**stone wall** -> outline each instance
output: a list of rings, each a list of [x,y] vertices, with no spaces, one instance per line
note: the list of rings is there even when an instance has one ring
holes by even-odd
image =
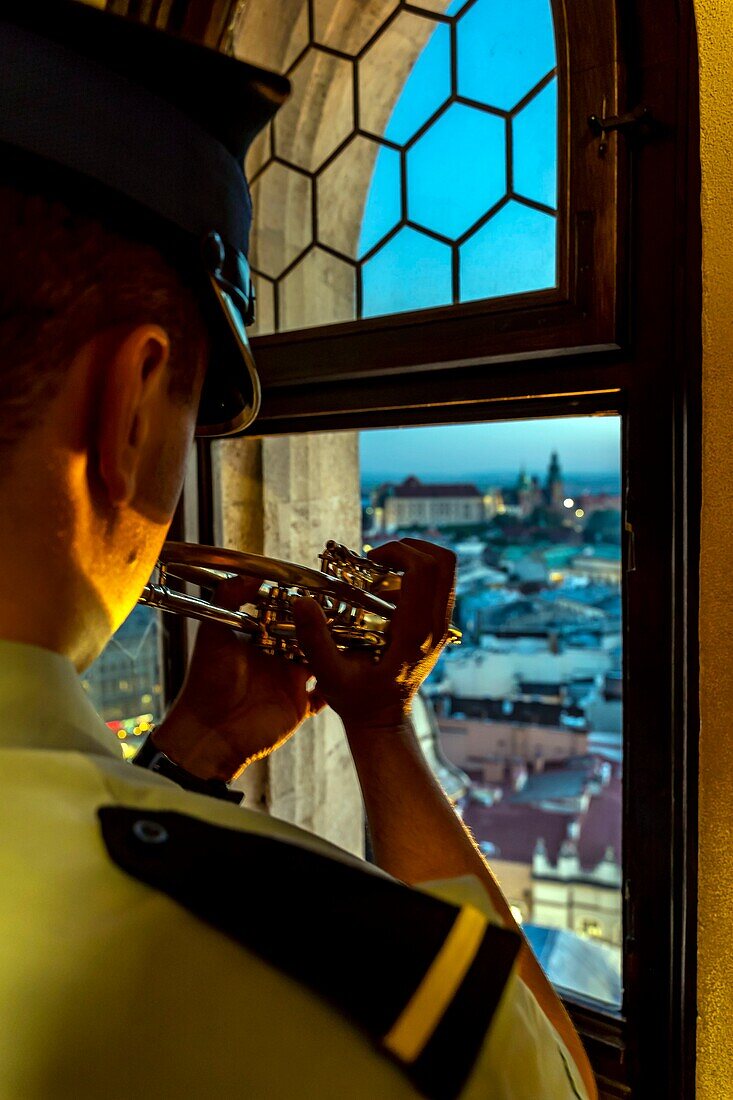
[[[329,537],[358,548],[360,541],[360,510],[358,440],[356,433],[329,433],[257,440],[222,441],[214,447],[214,479],[217,493],[218,539],[224,545],[317,567],[319,554]],[[328,710],[305,723],[295,737],[268,760],[250,766],[240,781],[250,804],[321,835],[360,855],[364,844],[363,810],[359,788],[340,721]]]

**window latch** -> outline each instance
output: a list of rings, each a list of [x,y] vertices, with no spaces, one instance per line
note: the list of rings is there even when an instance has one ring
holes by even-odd
[[[645,137],[649,136],[655,123],[651,108],[640,106],[625,114],[608,116],[592,114],[588,119],[588,124],[593,134],[599,138],[598,155],[604,156],[608,147],[608,135],[612,132],[622,132],[628,135]]]

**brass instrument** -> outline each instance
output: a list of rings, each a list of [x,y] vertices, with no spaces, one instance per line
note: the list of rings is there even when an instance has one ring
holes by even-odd
[[[325,613],[330,631],[339,650],[367,650],[377,658],[387,644],[391,617],[397,606],[389,597],[399,591],[402,574],[367,558],[363,558],[339,543],[329,541],[320,556],[321,570],[256,555],[194,544],[170,541],[165,543],[158,561],[156,580],[146,585],[139,602],[162,610],[228,626],[246,635],[265,652],[304,662],[305,658],[297,642],[292,606],[297,598],[304,596],[316,599]],[[219,606],[207,598],[193,596],[169,587],[168,578],[199,585],[202,589],[213,589],[222,581],[238,576],[259,580],[259,588],[252,600],[236,610]],[[447,643],[460,643],[461,633],[451,625]]]

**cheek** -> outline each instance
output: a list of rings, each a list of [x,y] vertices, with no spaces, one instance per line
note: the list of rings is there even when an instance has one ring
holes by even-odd
[[[165,427],[161,426],[158,438],[148,451],[149,457],[134,505],[135,510],[156,524],[167,526],[172,518],[181,490],[185,476],[195,427],[195,415],[181,410],[180,415],[170,417]]]

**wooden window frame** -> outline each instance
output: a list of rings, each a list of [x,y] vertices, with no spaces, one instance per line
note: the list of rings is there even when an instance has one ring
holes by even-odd
[[[618,331],[623,322],[617,289],[616,269],[623,231],[617,194],[625,157],[624,147],[611,140],[604,158],[598,156],[599,139],[588,129],[587,118],[594,113],[614,114],[623,93],[612,0],[590,4],[554,1],[557,49],[559,140],[558,173],[558,285],[554,289],[420,311],[257,337],[258,366],[265,391],[261,425],[276,417],[283,401],[291,408],[290,394],[279,394],[282,389],[306,387],[311,394],[315,386],[412,372],[445,371],[475,364],[498,371],[519,357],[580,353],[584,347],[618,349]],[[405,10],[424,13],[403,0],[390,18]],[[570,134],[583,134],[583,140],[570,140]]]
[[[435,423],[612,413],[623,416],[624,781],[624,1011],[616,1015],[569,993],[565,1000],[593,1061],[602,1097],[695,1095],[698,656],[697,652],[699,517],[701,497],[701,254],[697,53],[692,0],[639,0],[634,7],[569,0],[557,9],[560,102],[568,105],[571,137],[564,169],[569,187],[558,291],[254,338],[253,345],[265,388],[257,435]],[[610,114],[649,105],[658,124],[644,142],[611,134],[604,159],[586,118],[604,109]],[[205,526],[211,527],[210,464],[201,463]]]

